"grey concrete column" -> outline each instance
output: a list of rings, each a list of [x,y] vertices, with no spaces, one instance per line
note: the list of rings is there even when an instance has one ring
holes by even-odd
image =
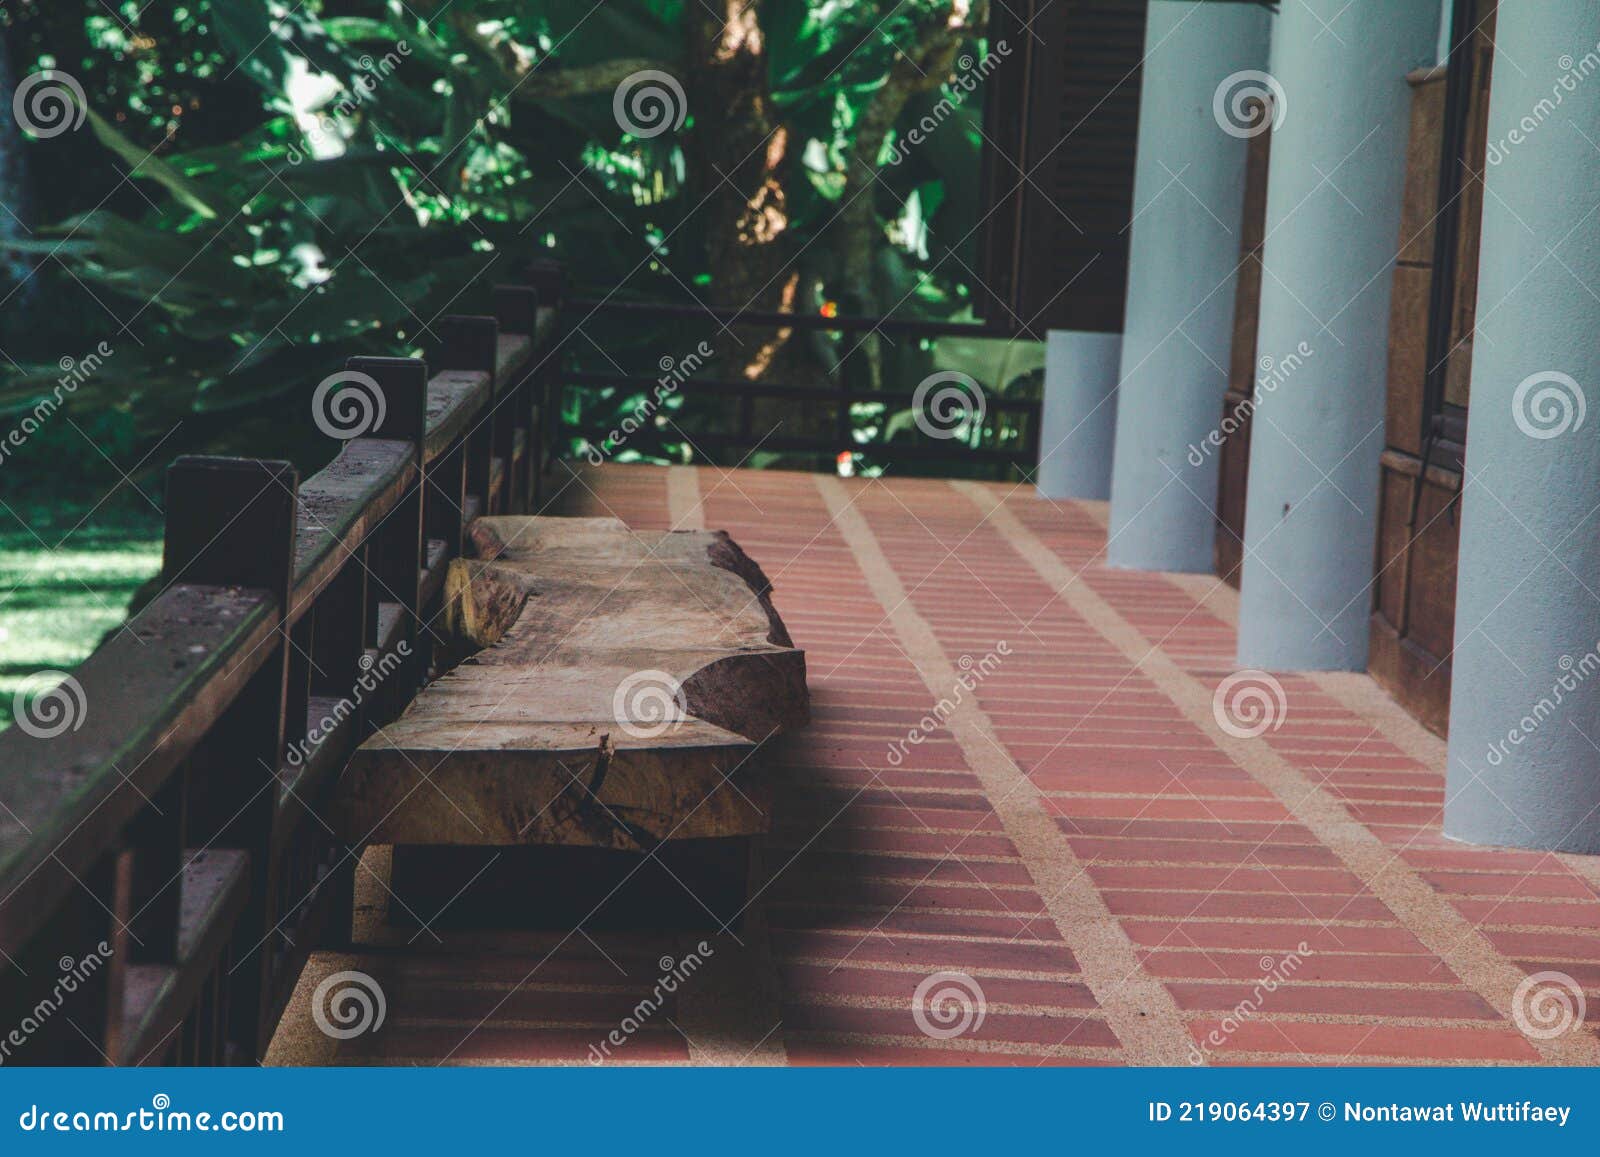
[[[1600,619],[1600,419],[1586,411],[1600,402],[1600,230],[1595,213],[1600,194],[1600,4],[1501,0],[1492,86],[1479,284],[1462,508],[1445,819],[1447,835],[1482,842],[1600,854]]]
[[[1127,302],[1118,394],[1108,559],[1112,566],[1177,571],[1211,570],[1218,472],[1214,456],[1192,466],[1189,448],[1202,442],[1221,418],[1231,346],[1248,136],[1261,128],[1244,120],[1243,97],[1264,91],[1271,16],[1256,5],[1153,0],[1149,7],[1139,122]]]
[[[1121,341],[1121,334],[1052,330],[1047,335],[1045,370],[1040,432],[1040,453],[1036,483],[1038,496],[1050,499],[1105,499],[1109,496]]]
[[[1374,560],[1379,462],[1383,441],[1392,266],[1397,251],[1411,96],[1405,74],[1436,59],[1439,13],[1437,0],[1300,0],[1283,6],[1274,26],[1272,70],[1285,89],[1286,113],[1272,145],[1257,352],[1279,360],[1304,344],[1311,350],[1270,396],[1258,399],[1252,423],[1238,650],[1239,666],[1275,669],[1365,669]]]

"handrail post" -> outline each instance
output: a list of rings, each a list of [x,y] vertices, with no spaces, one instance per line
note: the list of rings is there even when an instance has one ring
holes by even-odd
[[[372,722],[382,726],[406,703],[426,668],[426,660],[417,654],[419,615],[419,590],[426,549],[423,528],[428,363],[419,358],[351,357],[346,371],[365,375],[376,382],[383,405],[378,420],[362,433],[363,438],[409,442],[413,445],[416,477],[396,506],[369,535],[364,548],[367,585],[365,637],[368,646],[382,652],[391,644],[404,643],[410,653],[401,669],[402,675],[388,679],[374,707]],[[396,605],[400,619],[390,640],[383,637],[383,605]]]
[[[434,324],[440,339],[429,355],[436,368],[445,371],[487,372],[491,382],[489,401],[465,437],[466,492],[479,500],[478,512],[482,514],[503,513],[503,506],[492,474],[492,462],[498,451],[497,427],[500,420],[496,405],[501,384],[496,379],[498,352],[498,327],[493,317],[448,315]]]
[[[564,263],[554,258],[534,257],[521,262],[515,267],[516,283],[529,286],[538,293],[540,308],[558,309],[562,306],[567,286],[567,271]]]
[[[237,847],[249,852],[251,887],[239,938],[240,960],[232,980],[230,1037],[246,1056],[258,1057],[266,1044],[267,992],[277,919],[271,850],[279,770],[284,753],[290,643],[286,620],[293,577],[298,479],[292,464],[281,461],[191,456],[178,458],[167,473],[163,578],[168,583],[265,588],[276,598],[278,627],[271,644],[274,650],[197,750],[186,776],[174,777],[174,791],[162,795],[174,806],[175,821],[159,823],[163,847],[135,846],[125,871],[120,871],[116,910],[129,912],[130,925],[118,932],[129,946],[123,962],[177,960],[176,935],[184,848]]]
[[[536,366],[537,349],[530,347],[530,361],[516,373],[514,381],[501,384],[501,391],[507,396],[501,407],[507,411],[505,424],[509,432],[507,458],[509,510],[516,513],[526,513],[529,509],[539,452],[537,444],[537,403],[534,397],[534,382],[538,373]],[[495,314],[501,334],[527,336],[532,347],[538,331],[539,293],[535,287],[524,285],[497,285],[492,292]],[[518,470],[514,454],[518,433],[522,439],[523,459]]]
[[[287,611],[292,577],[298,479],[293,465],[285,461],[203,456],[180,456],[167,473],[163,581],[214,585],[268,588],[278,600],[281,614]]]
[[[552,350],[537,356],[532,372],[531,401],[534,411],[528,456],[530,508],[533,513],[540,513],[546,464],[551,458],[560,429],[561,382],[557,371],[556,352]],[[515,281],[532,289],[537,298],[537,309],[558,311],[565,305],[568,286],[567,268],[561,261],[551,258],[531,258],[518,264],[515,269]]]

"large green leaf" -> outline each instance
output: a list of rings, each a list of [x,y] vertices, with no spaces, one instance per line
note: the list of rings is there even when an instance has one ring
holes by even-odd
[[[274,20],[262,0],[212,0],[210,26],[237,69],[250,76],[272,93],[282,94],[288,70],[288,53],[284,43],[286,29],[283,23]]]
[[[108,121],[92,109],[86,109],[89,122],[96,138],[129,166],[128,175],[134,178],[153,180],[201,217],[209,219],[219,216],[218,210],[210,204],[201,187],[156,155],[156,149],[146,149],[128,140]]]

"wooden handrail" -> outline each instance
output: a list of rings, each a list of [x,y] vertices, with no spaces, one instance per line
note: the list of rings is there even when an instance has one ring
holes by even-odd
[[[378,382],[383,415],[302,484],[288,463],[185,457],[169,471],[164,589],[71,676],[77,714],[64,728],[14,727],[0,736],[0,1034],[25,1025],[0,1059],[12,1063],[219,1063],[257,1060],[311,948],[347,935],[356,847],[337,845],[314,815],[323,789],[359,739],[400,711],[430,671],[430,623],[470,512],[522,510],[537,497],[545,447],[542,419],[548,378],[539,359],[557,335],[560,277],[533,265],[522,284],[496,288],[494,317],[440,319],[429,359],[352,359],[345,370]],[[71,956],[73,1007],[52,1018],[47,997]]]

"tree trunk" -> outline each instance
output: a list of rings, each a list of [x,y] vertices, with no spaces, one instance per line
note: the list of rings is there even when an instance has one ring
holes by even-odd
[[[784,177],[790,167],[788,131],[772,106],[768,83],[768,60],[762,20],[763,0],[711,0],[685,6],[693,89],[690,103],[695,126],[688,143],[691,162],[706,200],[701,212],[708,214],[707,251],[712,304],[772,312],[795,312],[800,279],[793,265]],[[735,326],[740,372],[751,378],[769,375],[778,363],[797,369],[797,359],[787,351],[793,331]]]

